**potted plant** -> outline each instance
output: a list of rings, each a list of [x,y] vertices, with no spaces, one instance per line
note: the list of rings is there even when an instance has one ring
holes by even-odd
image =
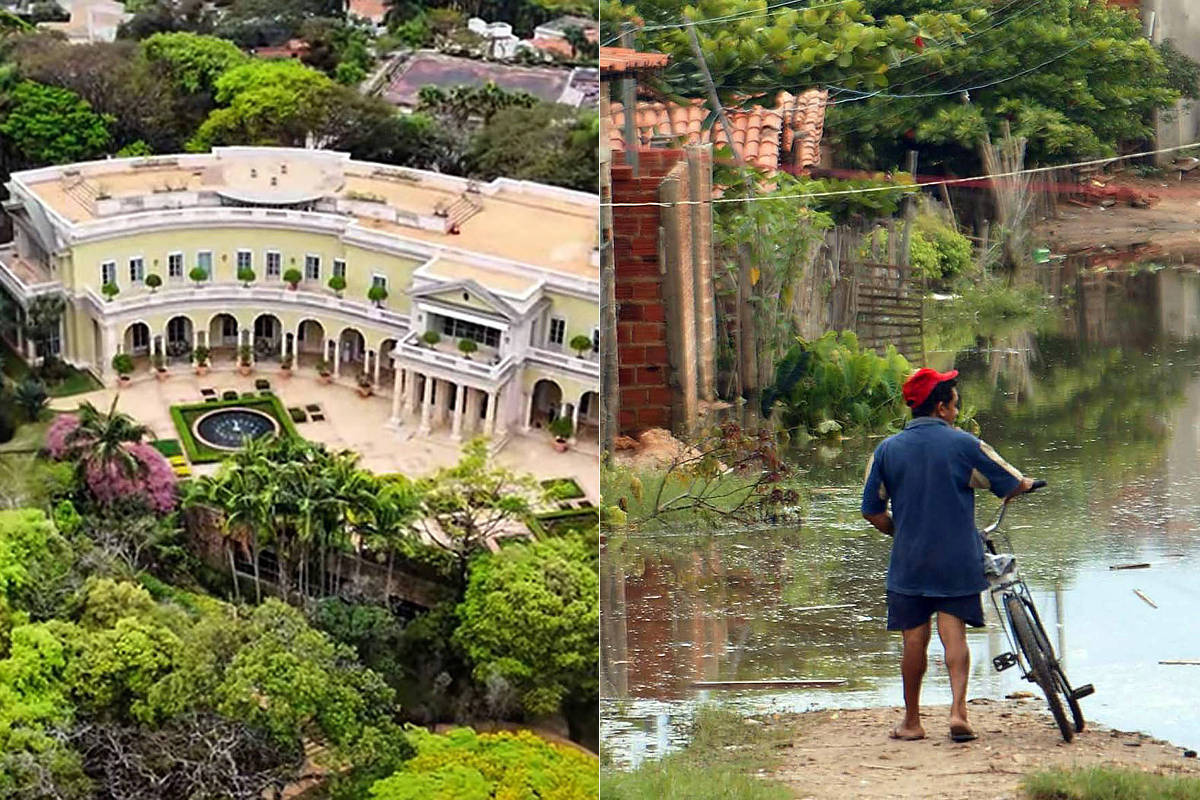
[[[364,372],[359,374],[357,380],[358,392],[361,397],[368,397],[372,394],[373,384],[371,377],[366,373]]]
[[[286,354],[281,359],[281,373],[284,378],[289,378],[292,373],[293,358],[291,354]]]
[[[207,374],[209,366],[208,361],[210,353],[208,348],[203,345],[199,345],[193,351],[195,367],[195,373],[200,376]]]
[[[376,307],[382,307],[382,303],[387,299],[388,295],[387,289],[385,287],[378,285],[372,285],[368,291],[367,295],[368,299],[374,303]]]
[[[114,370],[118,373],[120,385],[127,385],[130,381],[130,375],[134,369],[134,363],[132,357],[126,353],[119,353],[113,356],[111,363]]]
[[[238,353],[239,359],[239,373],[244,376],[251,374],[252,368],[252,360],[253,352],[251,346],[247,344],[243,344],[239,349]]]
[[[154,354],[152,360],[156,375],[156,378],[160,381],[165,380],[168,376],[165,358],[163,354],[160,352]]]
[[[107,283],[102,286],[101,291],[107,301],[111,301],[119,292],[119,287],[114,283]]]
[[[560,416],[551,421],[547,426],[550,433],[555,436],[554,445],[555,450],[559,452],[564,452],[568,449],[568,445],[567,441],[573,433],[573,425],[571,420],[564,416]]]
[[[290,290],[295,290],[302,279],[302,273],[297,269],[293,267],[285,271],[283,275],[283,279],[289,286]]]
[[[441,340],[440,334],[436,331],[432,330],[428,330],[422,334],[421,339],[431,348],[435,347]]]
[[[577,352],[577,357],[582,359],[584,353],[592,349],[592,339],[586,335],[580,334],[573,337],[569,343],[569,347]]]
[[[471,354],[477,351],[478,349],[477,343],[472,338],[462,338],[458,340],[457,347],[467,360],[470,360]]]
[[[208,272],[203,267],[197,266],[190,270],[189,277],[196,285],[198,288],[208,277]]]
[[[237,275],[237,279],[242,282],[243,288],[249,288],[250,284],[255,280],[256,276],[252,268],[246,267],[238,268]]]
[[[338,298],[342,298],[342,293],[346,287],[346,282],[344,277],[340,275],[333,275],[327,283],[328,287],[333,291]]]
[[[151,293],[154,293],[162,284],[162,279],[158,274],[150,273],[145,276],[144,283],[146,287],[150,289]]]
[[[332,380],[332,376],[330,363],[325,359],[320,359],[317,364],[317,369],[320,381],[323,384],[329,384]]]

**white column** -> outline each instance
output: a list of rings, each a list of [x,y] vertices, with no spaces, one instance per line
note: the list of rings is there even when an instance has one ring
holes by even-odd
[[[287,344],[286,335],[286,331],[283,330],[282,323],[279,327],[280,333],[280,359],[282,360],[286,355]]]
[[[391,422],[396,425],[401,423],[400,415],[401,411],[401,370],[396,370],[394,374],[394,379],[392,403]]]
[[[195,350],[199,347],[200,341],[200,332],[197,326],[193,325],[193,345],[191,359],[194,364],[195,360]]]
[[[569,440],[571,444],[574,444],[578,435],[578,431],[580,415],[580,404],[577,402],[574,407],[572,435]]]
[[[497,430],[501,437],[507,434],[508,428],[508,421],[506,418],[509,393],[509,385],[504,385],[496,392],[496,411],[493,417],[491,435],[496,436]]]
[[[494,436],[497,413],[498,398],[499,392],[489,392],[488,399],[487,414],[484,427],[484,434],[490,438]]]
[[[434,378],[426,374],[425,379],[421,410],[421,419],[419,431],[422,435],[428,435],[430,431],[430,427],[432,411],[433,383]]]
[[[374,376],[373,383],[378,387],[380,375],[380,362],[382,351],[377,349],[374,353]]]
[[[98,363],[97,366],[102,376],[108,376],[112,370],[111,361],[113,356],[119,352],[119,345],[117,339],[116,332],[112,326],[108,326],[104,330],[103,344],[105,352],[102,354],[96,354]]]
[[[452,436],[455,441],[461,441],[462,437],[462,425],[466,409],[466,395],[469,390],[466,386],[460,383],[456,387],[455,406],[453,413],[452,430]]]
[[[531,429],[532,412],[534,407],[535,392],[531,389],[528,396],[528,400],[526,404],[525,414],[522,423],[522,428],[525,433],[529,433]]]
[[[428,377],[412,370],[409,376],[411,385],[408,391],[408,396],[410,399],[410,411],[414,416],[418,414],[421,400],[421,396],[417,390],[417,380],[420,375],[423,381],[429,381]]]
[[[333,362],[334,360],[333,375],[336,380],[340,375],[340,365],[341,361],[340,356],[340,337],[333,340],[334,346],[334,355]]]

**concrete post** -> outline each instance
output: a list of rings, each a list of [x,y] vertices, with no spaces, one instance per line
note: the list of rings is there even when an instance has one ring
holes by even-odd
[[[535,392],[531,389],[528,395],[528,400],[525,406],[525,411],[522,423],[522,429],[525,433],[529,433],[532,427],[532,413],[534,405]]]
[[[575,442],[578,435],[578,430],[580,415],[580,404],[577,402],[574,406],[573,418],[572,419],[573,426],[572,431],[572,435],[569,439],[569,443],[573,445]]]
[[[499,392],[489,392],[488,397],[487,417],[485,421],[484,434],[491,439],[494,436],[497,416],[497,409]]]
[[[381,350],[373,351],[374,362],[373,379],[373,385],[377,386],[379,385],[380,371],[380,364],[382,352]]]
[[[694,287],[692,264],[689,210],[678,205],[683,196],[686,169],[684,164],[677,164],[660,184],[658,200],[670,204],[662,213],[662,265],[665,271],[663,289],[667,330],[668,358],[670,369],[668,384],[672,389],[672,417],[675,430],[689,431],[694,427],[697,417],[697,371]]]
[[[710,402],[715,399],[716,372],[715,365],[716,328],[712,244],[712,208],[710,203],[704,201],[712,198],[712,177],[711,144],[687,146],[689,200],[699,201],[690,206],[691,226],[691,246],[693,266],[697,357],[697,388],[700,398]]]
[[[340,337],[333,340],[334,346],[334,359],[333,374],[336,381],[340,376],[340,366],[341,362],[340,353]]]

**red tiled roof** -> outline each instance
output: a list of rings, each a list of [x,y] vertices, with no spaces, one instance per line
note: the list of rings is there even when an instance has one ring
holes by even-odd
[[[386,12],[386,5],[384,0],[349,0],[349,5],[348,10],[349,14],[367,19],[377,23],[383,22]]]
[[[654,53],[645,53],[626,48],[606,47],[600,47],[599,66],[602,75],[615,75],[640,69],[664,68],[668,62],[669,58],[666,54]]]
[[[748,110],[731,110],[728,115],[737,151],[751,164],[761,169],[774,170],[791,161],[790,153],[797,139],[795,167],[802,168],[819,163],[827,94],[824,90],[810,89],[797,96],[784,91],[778,94],[774,108],[753,107]],[[706,131],[701,128],[709,112],[702,100],[696,99],[685,105],[644,102],[638,104],[635,124],[641,146],[648,146],[653,136],[673,137],[691,144],[711,142],[719,146],[728,143],[723,126],[717,121]],[[609,140],[613,151],[626,149],[623,139],[624,109],[620,103],[612,103],[610,110]]]
[[[568,58],[573,57],[573,50],[569,43],[564,39],[556,38],[539,37],[529,40],[529,44],[539,50],[544,51],[554,52]]]

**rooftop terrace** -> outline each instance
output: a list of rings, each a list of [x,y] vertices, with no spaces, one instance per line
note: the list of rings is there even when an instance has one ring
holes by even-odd
[[[518,262],[585,279],[599,278],[593,251],[598,240],[597,205],[588,194],[502,179],[484,185],[448,176],[349,160],[345,155],[332,152],[262,148],[218,148],[211,154],[103,161],[17,173],[12,179],[69,225],[88,225],[108,219],[164,210],[228,206],[294,209],[346,217],[364,228],[409,239]]]

